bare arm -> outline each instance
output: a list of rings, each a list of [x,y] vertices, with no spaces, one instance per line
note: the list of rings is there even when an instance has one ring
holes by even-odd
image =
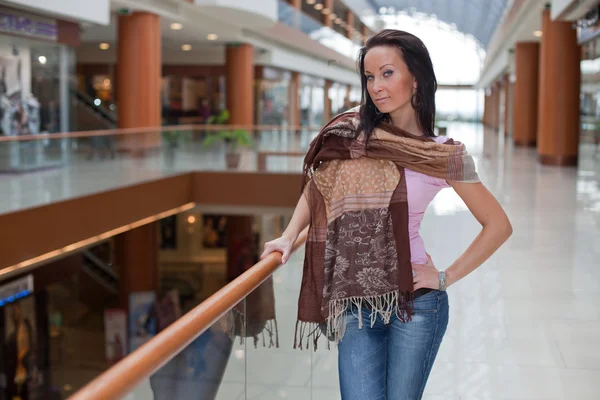
[[[483,227],[481,231],[467,249],[451,266],[446,269],[447,279],[447,287],[466,276],[478,267],[492,255],[512,234],[512,226],[505,212],[496,199],[482,183],[464,183],[453,181],[448,182],[465,203],[473,215]]]
[[[281,236],[289,239],[293,242],[295,242],[299,235],[308,225],[310,221],[310,212],[307,200],[305,195],[301,195],[293,214],[293,215],[287,227]]]

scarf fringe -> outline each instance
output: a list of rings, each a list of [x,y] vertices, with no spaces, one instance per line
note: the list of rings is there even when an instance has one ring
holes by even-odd
[[[413,292],[403,292],[393,291],[382,295],[361,297],[357,296],[336,300],[329,302],[329,316],[324,323],[300,321],[296,322],[294,345],[294,349],[298,348],[303,349],[305,340],[305,346],[308,350],[312,338],[313,350],[317,351],[317,343],[322,334],[321,325],[326,326],[326,333],[328,349],[330,349],[330,340],[337,344],[342,340],[345,333],[347,324],[347,310],[351,309],[353,314],[357,317],[359,330],[363,327],[362,312],[370,312],[370,328],[374,326],[378,316],[382,319],[384,323],[388,324],[394,314],[402,322],[409,322],[411,319],[414,296]],[[363,310],[363,306],[368,306],[368,310]]]
[[[227,315],[223,317],[227,328],[226,331],[231,340],[234,341],[238,335],[240,340],[240,345],[244,345],[246,336],[246,320],[242,312],[234,308]],[[278,326],[276,318],[275,318],[265,321],[265,326],[261,332],[252,336],[253,342],[255,348],[257,348],[261,337],[262,339],[262,345],[266,348],[279,348],[279,337]]]

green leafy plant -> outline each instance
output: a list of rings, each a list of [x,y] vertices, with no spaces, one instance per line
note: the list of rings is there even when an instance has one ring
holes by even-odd
[[[241,129],[224,129],[222,130],[208,132],[203,142],[203,147],[210,147],[221,141],[225,143],[227,148],[227,152],[233,153],[237,151],[238,147],[250,147],[252,144],[252,137],[248,131]],[[226,125],[229,121],[230,114],[229,114],[228,110],[223,110],[222,112],[216,115],[209,117],[206,124],[213,125]]]

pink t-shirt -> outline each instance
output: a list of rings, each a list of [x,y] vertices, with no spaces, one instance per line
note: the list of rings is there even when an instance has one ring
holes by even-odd
[[[432,177],[405,168],[406,181],[408,197],[409,219],[409,227],[411,258],[411,262],[416,263],[423,264],[427,262],[427,258],[424,241],[419,233],[420,226],[425,212],[430,203],[441,189],[451,187],[444,179]],[[443,136],[433,138],[438,143],[445,143],[449,138]]]

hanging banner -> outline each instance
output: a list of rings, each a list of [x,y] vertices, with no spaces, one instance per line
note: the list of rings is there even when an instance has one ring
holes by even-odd
[[[51,41],[57,41],[57,20],[25,13],[21,11],[3,7],[0,7],[0,32],[37,39],[43,39]]]

